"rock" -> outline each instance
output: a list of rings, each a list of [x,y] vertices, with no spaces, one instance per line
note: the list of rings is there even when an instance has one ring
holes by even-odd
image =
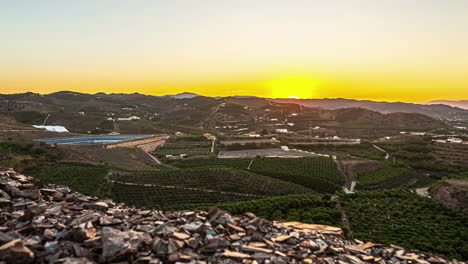
[[[58,264],[94,264],[97,262],[91,261],[88,259],[83,257],[81,258],[68,257],[66,258],[60,259],[55,262]]]
[[[256,253],[254,252],[265,253],[271,253],[274,251],[270,249],[260,248],[261,247],[246,246],[242,246],[242,250],[248,252],[252,252]]]
[[[118,219],[107,216],[103,216],[99,218],[99,223],[101,226],[112,225],[116,225],[122,223],[122,221]]]
[[[103,256],[106,261],[112,261],[117,260],[125,255],[137,252],[139,246],[144,242],[145,238],[144,233],[132,231],[128,231],[124,232],[108,227],[104,227],[101,232],[101,237],[103,244]]]
[[[35,255],[30,249],[26,247],[20,239],[15,239],[5,244],[0,247],[0,260],[6,261],[8,263],[16,264],[16,263],[20,264],[24,264],[33,263]]]
[[[222,255],[226,257],[233,258],[238,258],[247,259],[253,257],[249,255],[244,253],[238,252],[233,251],[225,250]]]
[[[2,207],[7,206],[11,204],[11,200],[4,198],[0,198],[0,207]]]
[[[344,255],[345,257],[349,262],[349,263],[354,264],[364,264],[364,262],[357,257],[356,256],[348,255]]]
[[[280,236],[279,236],[273,239],[273,241],[278,242],[283,242],[289,239],[291,237],[288,235],[282,235]]]
[[[201,222],[194,222],[186,224],[182,227],[186,230],[189,231],[196,231],[204,224]]]
[[[96,209],[103,211],[107,210],[108,208],[108,207],[107,203],[103,202],[96,202],[93,207]]]
[[[183,240],[190,238],[190,235],[183,233],[179,232],[175,232],[174,231],[173,236],[178,239]]]

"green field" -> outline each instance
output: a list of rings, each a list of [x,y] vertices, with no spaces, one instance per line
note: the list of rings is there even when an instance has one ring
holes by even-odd
[[[423,198],[407,190],[390,190],[370,192],[359,192],[351,196],[345,196],[343,205],[351,223],[355,238],[367,241],[396,244],[403,247],[414,248],[425,251],[441,253],[459,259],[468,259],[468,215],[448,208],[429,198]]]
[[[306,194],[304,195],[291,195],[279,197],[265,198],[266,199],[248,201],[224,203],[213,205],[222,209],[227,210],[234,214],[242,214],[246,212],[251,212],[262,218],[273,220],[299,221],[307,223],[313,223],[330,225],[335,226],[341,226],[341,213],[336,207],[336,202],[330,200],[330,196],[323,196],[312,194]],[[206,206],[202,209],[209,209],[210,206]]]
[[[371,191],[359,192],[353,195],[347,195],[343,194],[339,196],[340,203],[350,222],[350,228],[355,239],[377,243],[392,244],[408,248],[443,254],[461,260],[468,259],[468,215],[458,211],[448,208],[429,198],[423,198],[407,190],[399,189],[397,190]],[[199,207],[203,210],[215,206],[237,214],[251,212],[261,217],[271,220],[279,220],[298,221],[306,223],[316,223],[342,227],[348,234],[347,229],[342,226],[341,219],[341,211],[335,201],[331,201],[329,196],[318,196],[314,194],[306,194],[302,195],[293,195],[255,200],[206,205]]]
[[[139,206],[148,208],[169,209],[177,208],[184,209],[199,203],[215,203],[242,200],[247,200],[252,199],[252,197],[229,193],[211,192],[173,188],[168,188],[148,186],[138,185],[128,185],[115,183],[106,186],[105,194],[118,202],[123,202],[129,205]]]
[[[69,187],[73,190],[88,195],[96,196],[100,194],[100,188],[106,184],[105,176],[108,174],[108,168],[104,166],[89,165],[81,164],[74,164],[52,163],[54,164],[42,165],[27,169],[24,173],[27,175],[32,176],[48,183],[52,183],[60,185],[65,185]]]
[[[203,203],[216,203],[233,201],[259,199],[259,198],[292,194],[314,193],[313,191],[303,186],[250,172],[222,167],[183,169],[171,169],[155,171],[124,171],[113,169],[108,181],[106,177],[109,171],[109,167],[83,164],[52,163],[31,168],[25,171],[25,174],[35,177],[45,182],[68,186],[73,190],[89,195],[109,198],[132,205],[147,207],[170,208],[176,207],[181,208]]]
[[[191,159],[172,163],[175,167],[188,168],[204,166],[223,166],[245,170],[304,186],[318,192],[327,193],[333,193],[341,188],[344,183],[344,178],[338,170],[334,161],[329,158],[323,157],[309,157],[305,158],[266,158],[244,159]]]
[[[112,175],[111,179],[115,181],[122,182],[140,184],[150,184],[158,186],[171,186],[185,188],[190,188],[208,190],[216,192],[232,192],[246,194],[251,194],[255,196],[276,196],[290,194],[295,194],[312,192],[311,190],[299,185],[252,173],[244,171],[226,168],[204,167],[189,169],[166,170],[150,172],[139,172],[125,173],[123,172]],[[174,203],[179,203],[175,200]]]
[[[186,154],[195,156],[202,155],[210,155],[211,149],[212,141],[202,136],[185,136],[181,137],[172,137],[167,140],[164,144],[156,149],[153,154],[160,156],[171,155],[177,155]]]
[[[331,194],[318,194],[305,187],[248,171],[223,167],[203,167],[184,169],[172,169],[157,171],[121,171],[113,169],[110,179],[116,182],[110,182],[105,179],[109,168],[104,166],[77,164],[63,164],[53,163],[28,169],[24,173],[52,183],[67,185],[74,190],[85,194],[108,198],[131,205],[163,209],[192,209],[197,208],[206,209],[216,206],[236,214],[251,212],[266,219],[295,221],[340,226],[347,230],[341,221],[342,212],[346,213],[355,239],[395,245],[443,254],[460,259],[468,259],[468,248],[464,242],[468,241],[468,215],[448,208],[430,199],[420,197],[408,190],[403,189],[372,191],[360,191],[352,195],[339,194],[338,201],[331,201]],[[394,181],[401,183],[399,177],[381,176],[386,174],[379,173],[370,176],[365,181],[371,186]],[[258,165],[270,164],[274,168],[288,168],[277,159],[266,160]],[[231,167],[242,167],[246,165],[246,160],[222,160],[231,163]],[[273,165],[273,160],[279,164]],[[457,177],[467,177],[463,174]]]
[[[414,170],[407,168],[403,168],[388,167],[366,172],[359,175],[358,179],[359,181],[357,185],[358,189],[369,190],[386,189],[402,187],[406,184],[410,183],[412,180],[416,180],[416,174]]]

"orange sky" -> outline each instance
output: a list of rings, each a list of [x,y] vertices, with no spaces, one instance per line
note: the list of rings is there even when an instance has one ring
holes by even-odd
[[[90,93],[101,92],[145,93],[155,95],[172,94],[187,91],[210,96],[250,95],[269,97],[330,98],[345,98],[418,102],[440,99],[468,100],[468,1],[404,0],[294,1],[265,0],[213,1],[176,0],[170,1],[130,1],[116,0],[60,2],[49,0],[31,1],[5,1],[0,4],[0,93],[36,92],[47,93],[62,90],[71,90]]]

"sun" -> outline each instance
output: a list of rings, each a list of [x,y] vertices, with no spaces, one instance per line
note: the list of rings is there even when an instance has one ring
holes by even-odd
[[[321,82],[315,79],[307,78],[289,77],[291,78],[286,78],[271,80],[263,83],[270,92],[273,98],[287,98],[291,99],[308,98],[312,98],[316,94],[316,90]]]

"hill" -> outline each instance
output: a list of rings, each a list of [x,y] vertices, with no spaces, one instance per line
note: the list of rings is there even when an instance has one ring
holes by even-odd
[[[454,107],[465,109],[468,109],[468,100],[453,101],[449,100],[434,100],[436,101],[431,101],[426,104],[433,105],[439,104],[448,105]]]
[[[26,169],[26,173],[49,183],[63,184],[89,195],[95,195],[101,197],[109,197],[117,201],[144,207],[169,208],[179,207],[183,205],[256,199],[265,197],[291,194],[310,193],[314,191],[300,185],[260,175],[244,171],[240,171],[226,168],[209,168],[205,167],[189,169],[152,171],[141,171],[127,172],[113,169],[110,173],[108,167],[102,166],[79,164],[48,164]]]
[[[102,134],[110,133],[135,134],[153,134],[182,132],[192,134],[214,133],[239,134],[248,132],[271,131],[281,128],[294,132],[309,133],[310,125],[324,127],[323,135],[348,137],[377,138],[392,134],[397,134],[399,130],[422,130],[443,129],[447,127],[446,123],[437,119],[459,119],[468,118],[468,111],[448,106],[435,106],[406,104],[396,107],[402,111],[389,111],[378,108],[373,110],[366,109],[367,105],[338,104],[328,109],[322,108],[321,104],[305,104],[303,100],[290,100],[284,99],[273,101],[264,98],[248,97],[226,97],[212,98],[185,93],[173,96],[152,96],[135,93],[131,94],[86,94],[66,91],[43,95],[31,93],[0,95],[0,117],[10,117],[22,124],[61,125],[73,133]],[[430,111],[418,111],[424,108],[446,107],[445,111],[451,115],[436,115]],[[408,105],[412,106],[405,110]]]
[[[0,246],[0,261],[17,264],[42,263],[102,263],[119,262],[142,263],[171,263],[175,262],[206,263],[296,263],[330,262],[351,263],[409,261],[421,263],[459,263],[436,255],[393,246],[387,247],[377,244],[344,239],[342,229],[329,226],[305,224],[294,222],[271,222],[258,218],[252,213],[234,216],[225,211],[214,209],[208,211],[164,212],[157,210],[144,210],[126,207],[107,200],[101,200],[70,191],[66,186],[45,185],[32,178],[9,171],[1,170],[0,175],[1,201],[3,213]],[[18,211],[19,206],[25,210]]]
[[[273,101],[283,103],[291,103],[300,104],[306,107],[317,107],[325,109],[356,108],[362,108],[386,114],[387,113],[396,113],[400,112],[405,113],[417,113],[429,116],[436,119],[455,120],[468,120],[468,110],[443,104],[436,104],[432,105],[398,102],[379,102],[367,100],[362,100],[344,99],[338,98],[340,99],[269,99]]]

